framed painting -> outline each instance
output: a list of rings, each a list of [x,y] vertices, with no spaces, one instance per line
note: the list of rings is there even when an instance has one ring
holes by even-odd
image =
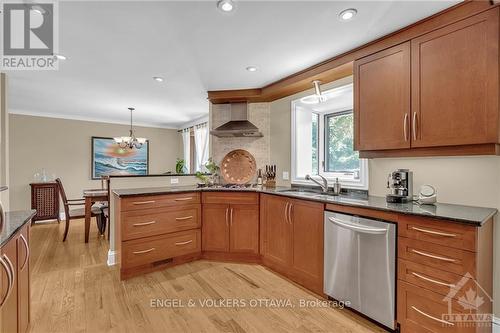
[[[91,167],[92,171],[92,179],[99,179],[103,176],[118,175],[147,175],[149,168],[149,140],[139,149],[120,148],[112,138],[100,137],[92,137],[92,163]]]

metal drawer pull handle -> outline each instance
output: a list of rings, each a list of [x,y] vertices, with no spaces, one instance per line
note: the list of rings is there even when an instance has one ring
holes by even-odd
[[[190,240],[188,241],[175,243],[176,246],[179,246],[189,244],[193,242],[193,240]]]
[[[191,200],[194,198],[192,197],[186,197],[184,198],[176,198],[175,201],[184,201]]]
[[[288,210],[289,202],[286,202],[285,209],[284,207],[285,221],[287,223],[289,223],[288,214]]]
[[[155,250],[154,246],[153,248],[151,248],[147,250],[137,251],[133,252],[133,254],[141,254],[148,253]]]
[[[419,251],[420,250],[411,249],[411,253],[412,252],[419,255],[431,258],[448,262],[455,262],[458,260],[454,259],[445,257],[434,255]]]
[[[288,207],[288,215],[289,223],[292,224],[293,222],[292,217],[292,213],[293,203],[290,203]]]
[[[157,222],[155,221],[149,221],[151,222],[146,222],[133,224],[133,226],[144,226],[154,224]]]
[[[414,306],[411,306],[411,308],[419,313],[424,316],[435,321],[442,323],[447,325],[454,326],[454,323],[449,322],[445,320],[440,319],[430,315],[420,310]]]
[[[133,203],[134,205],[138,205],[151,204],[156,202],[153,200],[149,200],[151,201],[134,202]]]
[[[9,275],[9,287],[5,299],[8,299],[13,289],[15,276],[15,273],[13,265],[9,258],[4,253],[3,258],[5,262],[6,262],[9,267],[10,274]]]
[[[435,231],[424,229],[417,227],[413,227],[412,225],[411,229],[424,233],[441,236],[446,237],[457,237],[457,234],[446,233],[442,232]]]
[[[413,275],[423,280],[440,285],[452,288],[456,287],[456,285],[455,284],[451,284],[435,280],[424,276],[414,272],[412,272],[412,276]]]
[[[192,216],[188,216],[184,217],[177,217],[176,219],[177,221],[184,220],[192,219],[194,217]]]
[[[404,117],[404,121],[402,122],[404,122],[403,126],[404,138],[405,141],[408,141],[408,133],[407,135],[408,131],[407,129],[408,117],[408,113],[405,113]]]
[[[363,227],[358,225],[347,223],[341,220],[331,217],[328,219],[333,223],[341,227],[349,230],[356,231],[363,233],[374,234],[386,234],[388,230],[387,229],[379,228]]]
[[[20,237],[24,244],[26,251],[26,255],[25,260],[21,268],[21,270],[24,270],[28,262],[30,254],[30,250],[26,239],[21,233]]]
[[[415,111],[413,114],[413,120],[412,124],[413,130],[412,128],[413,136],[413,140],[416,141],[417,141],[417,114]]]
[[[0,308],[1,308],[7,299],[8,297],[12,286],[11,285],[13,280],[11,271],[10,270],[10,269],[1,256],[0,258],[0,263],[3,267],[6,272],[8,279],[8,283],[7,292],[5,296],[0,303]]]

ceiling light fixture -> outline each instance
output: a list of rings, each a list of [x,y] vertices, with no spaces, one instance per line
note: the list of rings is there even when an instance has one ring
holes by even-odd
[[[59,54],[55,54],[54,57],[58,60],[66,60],[67,58],[66,56]]]
[[[321,83],[322,82],[318,80],[314,80],[313,82],[312,80],[313,88],[314,86],[315,95],[317,99],[318,103],[325,101],[325,96],[323,96],[320,85]]]
[[[357,13],[357,10],[353,8],[348,8],[350,9],[346,9],[340,12],[338,16],[341,21],[348,21],[354,18],[354,17]]]
[[[127,148],[131,149],[135,148],[140,149],[147,140],[146,138],[136,138],[134,133],[133,132],[133,123],[132,114],[135,109],[136,108],[130,107],[127,109],[130,110],[130,125],[129,136],[125,137],[115,137],[114,140],[121,148]]]
[[[153,79],[158,82],[163,82],[164,81],[163,77],[155,76],[154,75]]]
[[[217,6],[221,11],[226,12],[231,12],[234,8],[234,4],[232,0],[220,0],[217,2]]]
[[[257,71],[257,67],[253,66],[250,66],[246,67],[246,70],[250,72],[254,72]]]

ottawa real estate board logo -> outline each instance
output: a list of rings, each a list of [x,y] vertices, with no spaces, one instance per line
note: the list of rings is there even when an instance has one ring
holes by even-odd
[[[43,3],[31,3],[21,0],[16,1],[2,1],[1,10],[1,55],[0,70],[10,71],[11,70],[58,70],[58,62],[56,56],[58,49],[58,11],[57,2],[52,2],[48,0]]]

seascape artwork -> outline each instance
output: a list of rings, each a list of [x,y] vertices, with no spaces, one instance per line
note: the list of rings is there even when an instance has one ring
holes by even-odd
[[[92,137],[92,179],[98,179],[103,176],[116,175],[148,175],[149,151],[149,143],[148,141],[139,149],[122,148],[111,138]]]

